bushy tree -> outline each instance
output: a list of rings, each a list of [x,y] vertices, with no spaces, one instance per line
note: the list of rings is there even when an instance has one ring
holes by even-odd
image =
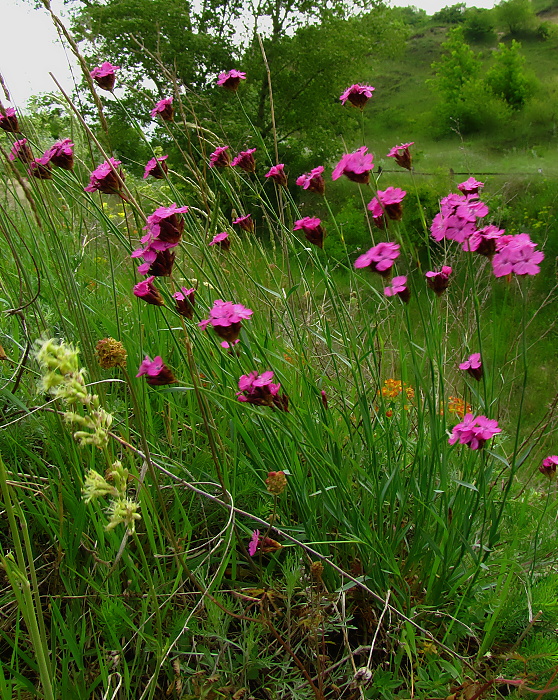
[[[495,19],[493,11],[474,7],[467,9],[463,26],[464,36],[468,41],[479,42],[483,42],[495,40],[496,36],[495,27]]]
[[[465,3],[458,3],[451,6],[446,6],[437,12],[433,14],[432,19],[435,22],[443,24],[459,24],[465,21],[466,7]]]
[[[533,30],[536,24],[536,17],[531,0],[502,0],[495,8],[498,24],[511,34],[516,34]]]
[[[500,43],[497,52],[494,57],[494,64],[486,76],[486,81],[494,94],[502,98],[512,109],[519,109],[524,106],[526,102],[535,90],[535,79],[527,75],[524,70],[525,58],[520,52],[521,44],[513,39],[510,47]]]

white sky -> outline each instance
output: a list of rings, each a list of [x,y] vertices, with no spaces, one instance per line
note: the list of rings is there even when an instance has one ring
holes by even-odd
[[[72,74],[69,67],[70,62],[79,81],[79,71],[70,50],[65,50],[58,40],[57,34],[48,14],[44,9],[36,10],[28,0],[0,0],[0,70],[11,94],[13,104],[22,108],[31,95],[57,89],[49,75],[49,71],[53,73],[65,89],[72,90]],[[460,0],[392,0],[393,5],[401,6],[412,4],[432,14],[447,5],[457,4]],[[464,0],[467,6],[488,7],[494,6],[496,0]],[[59,15],[63,9],[62,0],[52,0],[53,10]]]

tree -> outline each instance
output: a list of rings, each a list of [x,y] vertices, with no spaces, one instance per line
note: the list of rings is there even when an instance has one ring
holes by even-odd
[[[432,19],[435,22],[443,24],[459,24],[465,21],[466,4],[462,2],[451,6],[446,6],[437,12],[433,14]]]
[[[495,8],[498,23],[503,27],[511,34],[516,34],[533,30],[536,23],[536,16],[532,5],[531,0],[502,0]]]
[[[463,26],[464,36],[467,40],[477,42],[482,42],[495,40],[496,36],[495,29],[495,19],[493,11],[474,7],[467,9]]]
[[[513,109],[519,109],[524,106],[529,97],[533,94],[535,87],[535,81],[524,73],[525,58],[520,52],[521,44],[513,39],[511,45],[507,46],[501,43],[494,58],[494,64],[486,76],[486,81],[495,95],[499,96]]]

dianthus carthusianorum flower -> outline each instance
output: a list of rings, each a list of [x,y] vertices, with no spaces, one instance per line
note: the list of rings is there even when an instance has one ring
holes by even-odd
[[[53,144],[37,161],[43,165],[51,164],[57,167],[68,170],[72,170],[74,165],[73,142],[68,138],[66,138]]]
[[[545,257],[543,251],[536,251],[537,244],[532,242],[528,234],[522,233],[515,235],[505,235],[500,237],[496,244],[496,252],[492,260],[493,273],[496,277],[500,277],[512,274],[519,275],[534,275],[541,271],[539,265]]]
[[[239,71],[233,68],[232,70],[220,73],[216,82],[217,85],[227,90],[232,92],[236,92],[239,86],[241,80],[246,80],[246,73]]]
[[[121,161],[111,158],[100,165],[90,174],[90,179],[89,183],[83,190],[90,192],[98,191],[107,194],[116,194],[120,193],[122,187],[121,182],[124,178],[123,174],[117,167],[121,165]]]
[[[209,164],[209,168],[218,167],[224,168],[230,165],[230,157],[228,151],[230,146],[223,146],[221,147],[217,147],[214,152],[210,154],[210,159]]]
[[[476,380],[479,382],[483,375],[483,368],[480,353],[472,353],[467,360],[459,364],[459,369],[466,371]]]
[[[168,172],[168,166],[165,162],[169,155],[164,155],[162,156],[154,157],[147,162],[144,171],[143,179],[147,179],[150,175],[156,179],[165,179],[165,177]]]
[[[265,175],[264,177],[272,179],[280,185],[287,188],[287,177],[284,171],[285,164],[278,164],[271,167],[269,171]]]
[[[318,166],[307,173],[297,177],[296,184],[306,190],[320,194],[324,194],[325,190],[325,182],[323,177],[324,167],[322,166]]]
[[[439,296],[449,287],[449,278],[452,272],[452,268],[448,266],[443,266],[440,271],[430,271],[425,274],[428,287],[431,289]]]
[[[229,343],[231,343],[238,339],[240,333],[242,320],[250,318],[254,314],[252,310],[245,307],[241,304],[217,299],[211,309],[209,318],[201,321],[198,325],[203,331],[210,325],[213,327],[217,335]]]
[[[376,225],[380,228],[384,228],[387,225],[386,218],[393,220],[400,221],[402,217],[402,205],[401,203],[406,195],[406,191],[399,188],[395,188],[390,186],[384,191],[378,190],[376,196],[372,199],[367,208],[371,211]]]
[[[140,365],[136,378],[138,378],[145,375],[147,383],[152,386],[161,386],[170,384],[175,382],[176,380],[172,372],[164,363],[161,356],[156,356],[153,360],[148,356],[146,356]]]
[[[170,250],[179,244],[184,226],[184,219],[178,215],[188,212],[188,207],[179,207],[174,203],[166,207],[159,207],[154,213],[147,217],[147,223],[144,229],[148,232],[140,239],[144,247],[132,252],[131,257],[135,258],[140,257],[145,261],[138,268],[139,274],[150,274],[156,276],[170,276],[176,254]]]
[[[388,242],[381,242],[362,255],[358,257],[354,264],[355,268],[362,268],[369,267],[384,277],[389,277],[394,261],[399,255],[400,244]]]
[[[175,300],[177,313],[189,319],[192,319],[194,314],[195,296],[195,288],[189,288],[181,287],[180,291],[174,293],[173,296]]]
[[[411,293],[407,286],[407,276],[397,276],[392,279],[390,286],[384,288],[384,292],[385,296],[389,297],[398,295],[401,298],[403,302],[407,303],[410,299]]]
[[[332,173],[332,180],[336,180],[344,175],[350,180],[358,183],[367,184],[370,178],[370,174],[374,166],[372,153],[367,153],[368,148],[363,146],[352,153],[344,155],[335,167]]]
[[[394,158],[396,162],[399,166],[408,170],[411,170],[412,166],[412,158],[409,150],[410,146],[414,145],[414,142],[409,142],[394,147],[388,152],[387,157]]]
[[[463,421],[454,427],[451,435],[448,441],[451,446],[458,442],[467,445],[473,450],[481,449],[488,440],[501,431],[496,420],[490,419],[485,416],[480,416],[476,417],[472,414],[468,413],[464,417]]]
[[[293,231],[302,231],[309,242],[321,248],[323,247],[324,232],[321,226],[321,219],[314,217],[305,217],[294,222]]]
[[[108,91],[112,91],[114,87],[116,76],[116,72],[121,68],[118,66],[113,66],[108,62],[104,62],[101,66],[95,67],[90,73],[91,78],[103,89]]]
[[[258,149],[253,148],[246,151],[241,152],[231,161],[230,166],[234,167],[238,166],[246,172],[251,173],[255,172],[256,167],[255,160],[253,154]]]
[[[17,117],[15,109],[10,107],[0,110],[0,128],[7,132],[12,133],[19,133],[19,126]]]
[[[134,295],[139,298],[152,305],[163,306],[164,302],[162,295],[153,284],[154,276],[151,276],[143,280],[134,286],[133,291]]]
[[[470,177],[465,181],[458,184],[457,187],[463,194],[476,195],[480,189],[484,187],[484,183],[476,180],[474,177]]]
[[[488,214],[488,207],[475,195],[465,195],[451,194],[441,200],[440,205],[440,211],[434,218],[430,229],[433,237],[437,242],[446,239],[453,240],[462,243],[477,231],[477,220]]]
[[[8,157],[10,161],[20,160],[23,164],[30,164],[34,159],[31,149],[26,138],[22,139],[14,142]]]
[[[355,107],[362,109],[371,97],[375,89],[374,87],[366,85],[353,84],[343,92],[339,99],[343,105],[348,101]]]
[[[207,244],[210,246],[216,246],[227,252],[230,248],[231,243],[228,232],[221,232],[223,233],[216,234],[212,240]]]
[[[158,116],[164,121],[173,121],[174,113],[172,105],[173,101],[173,96],[165,98],[156,103],[155,107],[150,111],[150,115],[154,118]]]
[[[267,371],[260,374],[255,370],[248,375],[242,375],[237,383],[240,390],[237,394],[238,401],[250,403],[260,406],[269,406],[273,405],[280,388],[280,384],[272,382],[274,374],[272,371]]]
[[[541,466],[539,467],[539,471],[550,478],[554,478],[556,475],[558,464],[558,455],[552,455],[545,458],[542,462]]]

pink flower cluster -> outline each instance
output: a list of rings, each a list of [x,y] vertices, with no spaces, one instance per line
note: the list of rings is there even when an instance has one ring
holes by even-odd
[[[165,177],[168,172],[168,167],[165,161],[168,157],[168,155],[164,155],[162,156],[154,157],[147,162],[144,171],[143,179],[147,179],[150,175],[156,179],[165,179]]]
[[[175,382],[176,380],[172,372],[164,363],[161,356],[156,356],[152,361],[149,356],[145,356],[145,358],[140,365],[136,378],[138,378],[145,375],[148,385],[157,386],[167,385]]]
[[[377,196],[372,199],[367,208],[371,211],[376,224],[379,228],[383,228],[387,225],[386,217],[392,220],[401,221],[403,212],[401,203],[406,195],[406,191],[399,188],[387,187],[385,191],[377,190]]]
[[[370,98],[372,97],[372,93],[376,90],[374,87],[366,85],[353,84],[343,92],[343,93],[339,98],[343,106],[348,101],[354,106],[362,109]]]
[[[318,166],[309,172],[297,177],[296,184],[306,190],[320,194],[324,194],[325,190],[325,182],[323,177],[324,167],[322,166]]]
[[[483,375],[483,368],[480,353],[472,353],[467,360],[459,364],[459,369],[466,371],[475,379],[479,382]]]
[[[278,394],[281,384],[272,382],[274,375],[273,371],[267,371],[260,374],[255,370],[248,375],[242,375],[238,382],[239,393],[237,392],[238,401],[252,403],[256,405],[271,405],[275,396]]]
[[[246,73],[233,69],[231,70],[226,72],[221,72],[218,77],[216,84],[221,87],[227,90],[232,92],[236,92],[239,86],[241,80],[246,80]]]
[[[122,171],[117,168],[121,165],[121,161],[115,159],[111,158],[100,165],[90,174],[90,179],[89,183],[83,190],[90,192],[98,191],[107,194],[118,194],[121,190],[121,182],[124,178]]]
[[[388,153],[386,157],[394,158],[396,162],[399,166],[411,171],[412,165],[412,158],[409,150],[410,146],[414,145],[414,142],[408,142],[398,146],[394,146]]]
[[[230,166],[233,167],[237,166],[244,170],[245,172],[250,173],[254,173],[256,168],[255,160],[253,154],[256,152],[257,148],[253,148],[246,151],[241,152],[230,162]]]
[[[173,121],[174,113],[172,105],[173,101],[173,96],[165,98],[156,103],[155,107],[150,111],[151,118],[154,118],[158,116],[164,121]]]
[[[294,222],[293,231],[302,231],[309,242],[321,248],[323,247],[324,232],[319,218],[315,217],[305,217]]]
[[[383,289],[385,296],[390,297],[395,296],[399,296],[404,303],[408,303],[410,299],[411,294],[409,289],[407,286],[407,276],[397,276],[392,279],[391,285]]]
[[[468,412],[464,417],[463,421],[454,427],[451,435],[448,441],[450,445],[454,445],[455,443],[466,444],[473,450],[481,449],[488,440],[501,431],[496,420],[490,419],[485,416],[480,416],[476,417]]]
[[[94,68],[90,73],[91,78],[103,89],[108,91],[112,91],[114,87],[116,76],[116,72],[121,68],[118,66],[113,66],[108,62],[104,62],[101,66]]]
[[[226,167],[230,165],[230,158],[228,152],[230,146],[223,146],[221,147],[217,147],[213,153],[210,154],[209,168],[219,167]]]
[[[520,275],[534,275],[541,271],[539,265],[545,257],[543,251],[536,251],[537,244],[533,243],[528,234],[522,233],[515,235],[504,235],[499,238],[496,245],[497,252],[492,259],[493,272],[496,277],[500,277],[512,274]]]
[[[74,164],[73,143],[69,138],[67,138],[60,141],[55,142],[50,148],[46,150],[41,158],[37,159],[37,162],[45,166],[51,164],[57,167],[68,170],[72,170]]]
[[[374,169],[373,157],[373,153],[367,153],[368,148],[363,146],[354,152],[343,155],[339,162],[335,167],[332,173],[332,180],[338,180],[343,174],[351,181],[363,184],[368,184],[370,177],[370,172]]]
[[[245,307],[241,304],[217,299],[210,311],[209,319],[205,319],[197,324],[204,331],[210,324],[218,336],[228,343],[232,344],[237,340],[240,334],[242,320],[250,318],[254,314],[252,310]]]
[[[489,210],[487,206],[475,195],[465,195],[451,194],[441,200],[440,205],[440,212],[434,217],[431,229],[432,235],[436,241],[447,239],[462,243],[477,231],[477,220],[487,215]]]
[[[288,182],[286,173],[284,172],[285,164],[278,164],[271,167],[269,171],[265,175],[264,177],[272,179],[280,186],[287,187]]]
[[[393,264],[395,260],[399,255],[400,244],[388,242],[381,242],[362,255],[358,257],[354,264],[354,268],[360,268],[369,267],[384,277],[389,277]]]
[[[133,251],[131,257],[136,258],[141,257],[144,261],[138,268],[139,274],[151,274],[157,276],[170,276],[176,254],[170,250],[179,244],[184,226],[184,220],[177,215],[188,211],[188,207],[179,207],[174,203],[168,207],[160,207],[147,218],[147,225],[143,228],[148,232],[141,238],[141,242],[145,247]]]

